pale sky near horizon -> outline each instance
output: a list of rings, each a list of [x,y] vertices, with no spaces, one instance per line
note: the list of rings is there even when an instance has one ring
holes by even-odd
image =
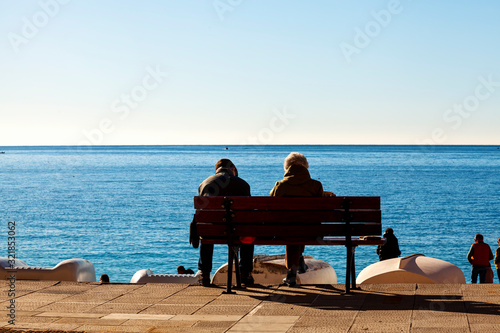
[[[313,1],[215,0],[192,1],[68,0],[0,1],[0,146],[24,145],[221,144],[500,144],[500,1]]]

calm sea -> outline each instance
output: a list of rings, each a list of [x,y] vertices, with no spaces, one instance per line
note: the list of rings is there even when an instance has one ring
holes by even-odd
[[[383,228],[392,227],[399,240],[403,255],[419,253],[451,262],[464,271],[466,278],[470,282],[470,269],[466,255],[476,233],[482,233],[494,252],[500,235],[500,149],[496,146],[376,146],[285,145],[281,146],[192,146],[107,146],[87,148],[69,147],[0,147],[0,183],[0,213],[4,236],[3,256],[7,255],[7,221],[16,221],[17,257],[34,266],[53,266],[67,258],[86,258],[94,264],[97,277],[106,272],[113,282],[128,282],[137,270],[148,268],[159,274],[175,273],[175,268],[181,264],[196,271],[199,252],[188,244],[188,228],[193,212],[193,196],[197,195],[198,185],[213,172],[214,163],[221,158],[230,158],[237,165],[240,176],[250,184],[253,195],[267,196],[274,183],[283,177],[283,159],[292,151],[302,152],[309,159],[311,176],[321,181],[325,189],[343,196],[381,196]],[[335,269],[342,284],[345,274],[345,247],[309,246],[304,253],[329,262]],[[356,252],[356,272],[378,260],[374,246],[362,246]],[[226,247],[216,245],[213,272],[226,261]],[[284,254],[284,246],[256,246],[255,254]]]

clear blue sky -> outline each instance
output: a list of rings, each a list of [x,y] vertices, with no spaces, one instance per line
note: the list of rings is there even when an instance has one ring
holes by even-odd
[[[500,1],[266,1],[262,0],[138,1],[57,0],[17,1],[0,0],[0,145],[157,144],[328,144],[500,144]]]

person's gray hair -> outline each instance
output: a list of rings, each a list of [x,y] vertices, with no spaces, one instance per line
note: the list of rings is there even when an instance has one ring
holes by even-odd
[[[285,171],[291,166],[295,164],[300,165],[306,168],[310,167],[306,158],[303,154],[295,152],[291,152],[285,159],[284,164],[284,169]]]

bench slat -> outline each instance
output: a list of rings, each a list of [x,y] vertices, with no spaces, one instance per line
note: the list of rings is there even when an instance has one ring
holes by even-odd
[[[329,236],[338,236],[346,234],[347,226],[343,224],[325,224],[317,225],[313,224],[308,226],[300,225],[268,225],[263,226],[253,225],[242,225],[235,226],[232,234],[236,237],[250,236],[251,237],[268,237],[291,238]],[[197,222],[198,233],[202,238],[219,237],[226,234],[227,226],[220,224],[210,224]],[[352,236],[364,236],[381,234],[381,224],[377,223],[367,223],[359,224],[353,223],[349,225]]]
[[[313,210],[336,209],[343,209],[346,198],[350,204],[350,209],[380,209],[380,197],[324,197],[320,198],[316,197],[272,197],[256,196],[254,197],[227,197],[233,200],[231,208],[236,210],[241,209],[262,209],[295,210]],[[194,205],[195,209],[221,209],[224,203],[224,197],[218,197],[196,196],[194,199]]]
[[[275,240],[257,239],[251,244],[258,245],[346,245],[347,243],[345,238],[333,238],[329,237],[318,241],[314,239],[304,240],[299,241],[287,240]],[[385,241],[383,239],[373,240],[361,240],[358,238],[353,238],[350,244],[354,246],[367,245],[379,245],[384,244]],[[206,239],[201,239],[201,243],[206,244],[227,244],[227,238],[204,238]],[[243,244],[238,240],[234,241],[234,245],[239,245]]]
[[[233,211],[232,222],[245,224],[252,223],[273,223],[278,224],[299,223],[303,223],[307,224],[313,222],[345,222],[345,213],[341,210],[333,210],[327,211],[323,210],[313,211],[287,211],[283,210],[267,211]],[[381,222],[381,210],[358,210],[356,211],[349,211],[349,217],[351,222]],[[215,211],[199,210],[195,213],[197,222],[225,223],[225,216],[226,212],[222,210]]]

